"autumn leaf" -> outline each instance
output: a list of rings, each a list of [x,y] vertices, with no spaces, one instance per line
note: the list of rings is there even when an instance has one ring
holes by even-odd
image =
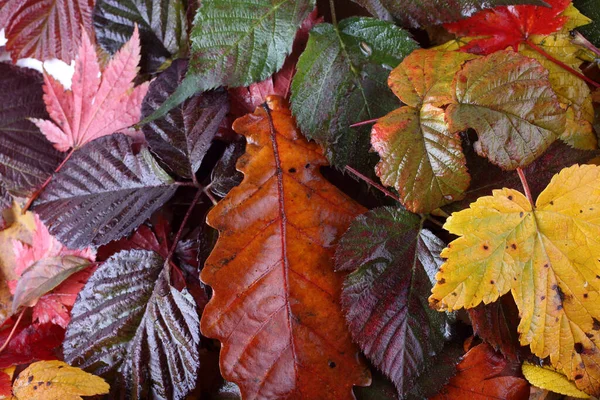
[[[61,84],[48,74],[44,73],[44,100],[51,120],[32,119],[49,141],[60,151],[66,151],[71,148],[77,149],[94,139],[117,132],[134,133],[129,127],[139,121],[142,101],[148,89],[148,82],[133,88],[133,81],[136,76],[140,57],[139,31],[135,29],[133,35],[101,72],[95,49],[88,36],[84,33],[75,68],[71,90],[64,90]]]
[[[443,226],[451,233],[460,236],[441,253],[447,259],[436,276],[437,282],[432,291],[430,303],[439,309],[450,310],[475,307],[482,302],[488,304],[510,290],[520,311],[521,319],[518,329],[521,345],[530,345],[532,352],[540,358],[550,357],[551,364],[576,383],[578,388],[592,395],[600,393],[600,367],[600,352],[597,346],[600,327],[600,309],[597,303],[600,275],[600,251],[594,238],[600,236],[597,214],[600,209],[600,166],[576,165],[558,173],[538,198],[534,207],[524,195],[513,189],[494,190],[493,196],[482,197],[465,210],[452,215]]]
[[[206,92],[195,95],[170,111],[165,117],[155,120],[143,126],[142,130],[151,150],[161,162],[167,165],[171,171],[182,177],[190,179],[194,176],[203,160],[222,121],[229,110],[228,98],[227,93],[222,91]],[[142,116],[145,117],[151,114],[170,96],[183,81],[188,63],[184,60],[176,60],[163,73],[150,84],[148,92],[142,103]]]
[[[525,380],[519,376],[518,365],[504,359],[487,344],[482,344],[473,348],[466,353],[463,359],[458,365],[456,374],[437,396],[433,397],[432,400],[461,399],[467,398],[477,400],[501,399],[506,400],[525,400],[529,398],[529,386]]]
[[[158,164],[143,144],[135,154],[133,139],[120,133],[95,140],[76,152],[55,176],[34,205],[36,211],[52,233],[64,244],[72,248],[81,248],[93,245],[102,245],[127,235],[140,225],[173,196],[177,188],[173,180]]]
[[[486,157],[493,163],[504,169],[514,169],[528,165],[544,152],[554,140],[565,131],[565,112],[561,107],[548,81],[548,72],[536,61],[506,49],[472,61],[457,74],[453,84],[454,102],[445,109],[451,132],[466,130],[469,126],[477,131],[479,139],[474,145],[478,154]]]
[[[202,315],[201,328],[204,335],[221,341],[221,370],[224,378],[238,384],[245,399],[272,397],[335,399],[352,398],[352,385],[369,385],[370,379],[368,370],[358,359],[358,349],[352,344],[339,304],[343,275],[334,273],[332,259],[335,249],[335,243],[351,222],[363,209],[325,181],[319,174],[319,168],[327,163],[318,146],[303,139],[282,98],[269,96],[268,105],[234,122],[234,129],[245,136],[248,143],[246,153],[238,162],[238,167],[245,175],[241,185],[233,189],[208,215],[207,224],[219,230],[219,238],[201,273],[201,280],[213,288],[214,294]]]
[[[4,371],[0,371],[0,398],[4,398],[8,397],[12,395],[12,380],[10,376],[5,372]]]
[[[543,389],[549,390],[556,393],[562,394],[566,396],[578,398],[589,398],[590,396],[577,388],[574,383],[570,381],[562,374],[561,374],[549,367],[543,366],[539,366],[526,362],[524,362],[522,366],[522,372],[526,379],[533,385]]]
[[[442,52],[426,50],[416,50],[407,57],[403,61],[389,76],[388,83],[393,92],[406,106],[394,111],[379,119],[373,127],[371,134],[371,144],[381,159],[375,170],[384,185],[396,188],[405,207],[414,212],[429,212],[443,205],[460,199],[469,185],[470,180],[458,132],[450,132],[445,120],[445,112],[440,107],[452,102],[452,94],[449,88],[456,74],[465,62],[476,56],[455,52]]]
[[[109,390],[109,385],[101,378],[85,372],[77,368],[71,366],[61,361],[40,361],[32,364],[20,373],[13,385],[13,392],[16,400],[81,400],[83,396],[90,396],[103,394],[107,394]]]
[[[92,12],[94,5],[94,0],[4,0],[0,6],[0,27],[4,28],[7,39],[6,46],[14,63],[21,58],[31,57],[42,60],[57,58],[69,63],[75,57],[82,35],[91,33]]]
[[[61,353],[60,350],[64,336],[65,330],[61,326],[51,323],[28,323],[26,316],[16,328],[11,340],[0,355],[0,368],[6,368],[14,365],[27,364],[40,360],[54,360],[58,358]],[[8,338],[10,332],[14,327],[14,322],[9,325],[3,325],[4,330],[0,333],[0,340],[4,343]]]
[[[443,261],[438,256],[445,244],[432,233],[422,227],[422,220],[416,215],[386,207],[372,210],[354,220],[347,231],[342,237],[336,251],[336,270],[353,271],[346,277],[342,291],[341,301],[352,337],[372,363],[393,381],[401,398],[405,396],[413,387],[418,376],[431,366],[430,361],[444,346],[444,336],[448,319],[445,315],[436,312],[427,306],[427,298],[433,285],[435,273]]]
[[[514,51],[519,51],[519,45],[525,42],[533,35],[548,35],[561,30],[568,18],[560,14],[571,4],[571,0],[544,0],[552,7],[523,5],[519,6],[498,7],[479,12],[467,19],[445,25],[446,29],[460,37],[484,37],[479,39],[471,41],[462,48],[462,50],[479,54],[490,54],[513,46]]]
[[[200,339],[198,310],[193,298],[186,289],[180,291],[171,286],[163,258],[152,251],[140,250],[126,250],[115,254],[99,266],[78,297],[72,311],[72,320],[68,327],[63,345],[65,361],[89,371],[104,376],[112,381],[112,398],[131,398],[184,399],[195,386],[199,365],[199,349]]]
[[[44,118],[48,117],[42,97],[43,93],[42,86],[43,80],[42,75],[32,69],[22,68],[5,63],[0,63],[0,176],[2,184],[11,195],[19,197],[28,197],[50,176],[63,158],[62,154],[54,149],[37,128],[28,118]]]
[[[143,73],[154,73],[172,58],[184,57],[188,49],[188,24],[186,16],[186,0],[171,0],[166,2],[159,0],[97,0],[93,16],[93,23],[98,45],[113,56],[126,42],[133,34],[136,24],[140,30],[141,50],[141,58],[140,65]]]

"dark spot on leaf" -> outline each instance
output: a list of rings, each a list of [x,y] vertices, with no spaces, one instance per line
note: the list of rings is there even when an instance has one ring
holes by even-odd
[[[550,201],[550,205],[554,205],[554,202],[552,201]]]
[[[513,200],[513,196],[511,195],[509,195],[508,198],[509,200]]]
[[[451,295],[456,297],[457,295],[457,293],[453,292],[452,291]]]
[[[291,168],[287,171],[290,173],[295,173],[296,171],[296,169],[295,168]]]
[[[495,283],[495,281],[494,280],[490,280],[490,284],[494,285]]]
[[[438,283],[439,284],[444,284],[445,282],[445,278],[443,278],[439,280]]]
[[[310,168],[310,164],[306,164],[305,167],[306,169]]]
[[[520,212],[519,215],[521,218],[524,216],[524,212]]]
[[[334,368],[336,367],[336,363],[332,361],[328,361],[330,362],[328,364],[330,368]]]
[[[580,210],[580,213],[583,213],[583,210]]]
[[[600,320],[593,318],[593,325],[592,329],[596,331],[600,330]]]
[[[33,376],[29,376],[28,381],[28,383],[31,383],[33,379]]]
[[[51,386],[52,384],[52,382],[51,381],[47,381],[46,384],[46,386]]]
[[[563,305],[561,304],[557,306],[557,311],[559,311],[563,309]]]
[[[583,375],[582,374],[579,374],[575,375],[574,379],[577,380],[582,379],[583,377]]]
[[[511,245],[512,249],[516,250],[517,249],[517,245],[514,243]]]
[[[544,264],[543,268],[544,267],[545,268],[549,268],[549,264],[548,263]]]
[[[541,296],[541,300],[545,300],[546,296]]]
[[[589,339],[593,338],[593,334],[591,333],[586,333],[585,335],[589,338],[591,338]]]
[[[59,366],[58,369],[60,369],[64,368],[64,366]]]
[[[583,296],[584,298],[588,298],[589,296],[588,292],[587,294],[586,292]]]
[[[38,385],[34,385],[33,388],[35,390],[37,390],[38,387],[36,386]]]
[[[574,347],[575,351],[579,354],[583,353],[584,349],[584,348],[583,344],[578,342],[579,343],[575,343]]]
[[[487,245],[483,245],[483,249],[486,250],[490,249],[489,248]]]

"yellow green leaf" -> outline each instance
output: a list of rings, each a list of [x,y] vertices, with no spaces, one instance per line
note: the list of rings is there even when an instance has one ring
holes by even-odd
[[[109,385],[101,378],[69,365],[61,361],[53,360],[55,361],[40,361],[32,364],[20,373],[13,385],[13,394],[17,400],[81,400],[83,396],[91,396],[109,393]]]
[[[561,31],[564,32],[568,32],[573,30],[581,26],[587,25],[593,21],[583,14],[571,3],[562,13],[561,16],[569,17]]]
[[[521,317],[518,329],[521,345],[530,345],[532,352],[540,358],[550,357],[551,364],[576,383],[577,387],[592,395],[600,395],[600,256],[600,167],[593,165],[577,165],[560,171],[540,195],[534,208],[523,194],[511,189],[494,190],[493,195],[480,198],[467,209],[454,214],[448,219],[444,227],[458,237],[441,253],[446,260],[436,275],[437,283],[433,289],[430,303],[438,309],[449,310],[474,307],[481,303],[489,303],[511,290]]]
[[[533,385],[540,388],[568,396],[578,398],[589,398],[590,396],[584,392],[578,389],[574,383],[568,380],[566,376],[546,366],[539,366],[525,362],[522,364],[522,372],[526,379]]]

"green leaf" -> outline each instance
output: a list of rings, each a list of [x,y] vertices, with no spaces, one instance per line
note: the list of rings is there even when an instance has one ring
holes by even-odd
[[[364,7],[373,15],[381,19],[390,19],[390,16],[397,18],[403,26],[417,28],[422,26],[433,25],[454,21],[468,17],[481,10],[498,6],[526,4],[533,5],[548,5],[543,0],[453,0],[449,1],[431,0],[352,0]]]
[[[385,207],[370,211],[358,217],[351,225],[340,241],[336,253],[336,270],[353,271],[345,279],[341,301],[353,339],[373,364],[393,381],[401,397],[407,394],[414,385],[414,380],[428,367],[433,356],[443,349],[447,319],[446,314],[433,311],[427,303],[437,270],[443,262],[439,255],[444,246],[443,242],[429,231],[422,229],[421,219],[414,214],[389,207]]]
[[[93,20],[97,42],[104,50],[111,54],[116,53],[130,38],[133,33],[134,25],[137,24],[139,29],[142,49],[142,59],[140,64],[143,72],[155,72],[167,59],[180,57],[186,54],[188,46],[186,10],[184,4],[184,0],[97,0],[94,11]]]
[[[196,15],[191,36],[192,46],[192,54],[189,73],[200,76],[200,90],[207,90],[222,86],[247,86],[252,83],[264,80],[281,68],[286,57],[291,51],[294,38],[298,29],[315,5],[314,0],[204,0]]]
[[[539,62],[509,50],[504,50],[469,62],[457,75],[453,83],[454,99],[455,104],[450,104],[446,110],[446,118],[452,132],[463,131],[471,127],[478,133],[479,139],[474,145],[478,154],[486,157],[493,163],[504,169],[511,170],[528,165],[544,152],[556,138],[562,134],[565,128],[566,113],[561,107],[548,79],[548,72]]]
[[[584,36],[596,46],[600,46],[600,0],[574,0],[573,3],[578,10],[586,16],[594,21],[590,24],[577,28]]]
[[[42,296],[58,286],[70,276],[88,266],[91,262],[87,259],[75,256],[58,256],[56,257],[46,257],[36,262],[24,271],[19,279],[15,289],[12,307],[12,313],[15,314],[18,309],[23,306],[30,307],[36,304],[38,299]]]
[[[389,22],[368,18],[355,18],[341,20],[337,29],[331,24],[319,24],[311,31],[306,50],[300,57],[292,84],[291,106],[299,127],[306,137],[315,140],[324,147],[330,163],[340,169],[349,164],[366,171],[373,162],[369,154],[369,137],[370,127],[350,128],[351,124],[383,116],[399,106],[398,101],[387,86],[389,71],[400,63],[405,56],[418,47],[407,32]]]
[[[38,200],[34,203],[35,209],[49,229],[50,233],[58,238],[62,243],[71,248],[82,248],[91,245],[101,245],[125,236],[140,225],[167,201],[171,198],[178,186],[160,167],[145,146],[135,155],[133,139],[122,134],[115,134],[97,139],[78,149],[60,171],[53,178]]]
[[[169,284],[169,279],[164,268],[164,259],[152,251],[131,250],[118,252],[99,266],[80,293],[72,311],[72,318],[67,330],[63,346],[65,361],[95,374],[103,376],[111,381],[112,398],[152,399],[183,399],[195,386],[199,365],[199,349],[200,339],[198,310],[193,298],[185,289],[180,292]]]

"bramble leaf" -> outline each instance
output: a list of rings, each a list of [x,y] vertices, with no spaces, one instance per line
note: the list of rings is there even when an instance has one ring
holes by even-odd
[[[126,398],[182,399],[194,388],[199,366],[199,345],[200,339],[198,311],[193,298],[185,289],[180,292],[170,285],[164,266],[164,259],[152,251],[138,250],[130,250],[117,253],[102,264],[90,278],[75,303],[63,346],[65,361],[112,380],[112,396]]]
[[[88,36],[84,33],[82,43],[76,63],[71,90],[64,90],[61,84],[48,74],[44,73],[44,101],[52,120],[32,119],[46,137],[59,151],[66,151],[70,148],[76,149],[97,138],[117,132],[134,133],[129,127],[139,121],[142,101],[148,89],[148,82],[133,88],[133,81],[137,74],[140,57],[139,36],[137,28],[130,39],[101,72],[96,51]]]
[[[146,147],[142,146],[138,153],[134,155],[132,139],[122,134],[116,134],[95,140],[76,152],[49,184],[34,205],[36,211],[49,229],[62,243],[71,248],[80,248],[92,245],[101,245],[120,238],[128,234],[141,224],[173,195],[177,187],[172,179],[159,166]]]
[[[452,215],[443,226],[451,233],[460,236],[441,253],[447,259],[436,276],[438,282],[433,289],[430,303],[439,309],[450,310],[475,307],[482,302],[487,304],[511,290],[522,319],[518,327],[521,345],[530,345],[532,352],[540,358],[550,357],[551,364],[576,383],[578,388],[592,395],[600,394],[600,352],[598,348],[600,324],[600,307],[597,301],[600,291],[600,247],[596,240],[600,235],[600,225],[597,221],[600,210],[600,166],[576,165],[558,173],[537,199],[535,207],[519,192],[511,189],[494,190],[493,196],[482,197],[465,210]]]
[[[40,361],[32,364],[20,373],[13,385],[13,392],[16,400],[81,400],[83,396],[91,396],[105,394],[109,392],[109,385],[101,378],[85,372],[77,368],[71,366],[61,361]]]
[[[189,179],[197,172],[223,119],[229,110],[228,97],[225,91],[199,93],[173,109],[165,116],[143,126],[142,130],[152,152],[177,175]],[[172,65],[150,84],[149,90],[142,104],[142,118],[152,114],[176,89],[182,83],[187,67],[187,62],[183,60],[175,60]]]
[[[224,378],[237,384],[245,398],[296,398],[351,399],[353,385],[369,385],[370,373],[358,357],[358,349],[352,344],[339,303],[343,275],[333,272],[333,258],[336,241],[363,208],[326,181],[319,173],[319,168],[328,164],[318,145],[306,141],[296,127],[283,98],[270,96],[267,105],[235,121],[233,130],[247,137],[247,152],[238,162],[238,167],[245,175],[244,180],[211,210],[207,217],[208,224],[219,230],[219,238],[201,273],[201,280],[213,288],[214,293],[202,316],[201,325],[202,333],[221,342],[221,371]]]
[[[423,229],[421,219],[413,214],[387,207],[372,210],[354,220],[347,231],[342,237],[336,251],[336,270],[353,271],[346,277],[342,291],[341,301],[352,337],[375,366],[392,379],[400,396],[404,397],[414,386],[416,378],[430,366],[434,356],[443,349],[447,317],[429,308],[427,302],[436,272],[442,262],[439,254],[445,244],[429,231]]]
[[[537,387],[567,396],[577,398],[589,398],[590,396],[576,387],[574,383],[568,380],[564,375],[559,373],[550,367],[534,365],[525,361],[522,366],[522,372],[526,379],[533,385]]]
[[[519,364],[505,360],[488,345],[484,343],[477,346],[468,351],[457,367],[458,372],[442,390],[438,395],[431,398],[431,400],[458,399],[468,398],[475,400],[502,399],[507,400],[524,400],[529,398],[529,386],[526,380],[521,377],[518,370]]]
[[[454,101],[445,111],[451,132],[466,130],[469,126],[477,131],[479,139],[474,145],[478,154],[487,157],[492,163],[509,170],[528,165],[546,150],[556,137],[563,134],[565,127],[565,112],[561,107],[549,83],[547,70],[536,61],[506,49],[469,62],[457,75],[453,83]]]
[[[143,72],[155,72],[166,62],[170,59],[185,56],[188,49],[187,22],[185,4],[184,0],[171,0],[167,2],[159,0],[97,0],[94,10],[93,19],[97,43],[107,52],[114,55],[129,39],[133,33],[135,24],[139,27],[142,53],[140,65]]]
[[[92,11],[95,0],[4,0],[0,4],[0,28],[4,28],[7,39],[6,48],[11,53],[11,57],[14,63],[21,58],[31,57],[41,60],[57,58],[69,63],[75,58],[83,33],[92,33]]]
[[[351,124],[379,117],[396,108],[399,104],[387,87],[388,70],[399,64],[405,56],[418,47],[407,32],[389,22],[368,18],[355,18],[341,20],[337,28],[327,23],[319,24],[311,31],[306,49],[300,57],[292,84],[291,106],[299,127],[307,138],[315,140],[324,147],[330,164],[340,169],[349,164],[366,171],[374,164],[368,154],[369,147],[369,127],[350,128]]]
[[[10,194],[20,197],[28,197],[51,175],[62,159],[62,154],[54,149],[37,128],[28,118],[47,118],[47,114],[42,97],[42,75],[31,69],[21,68],[5,63],[0,63],[0,177],[3,185]]]

